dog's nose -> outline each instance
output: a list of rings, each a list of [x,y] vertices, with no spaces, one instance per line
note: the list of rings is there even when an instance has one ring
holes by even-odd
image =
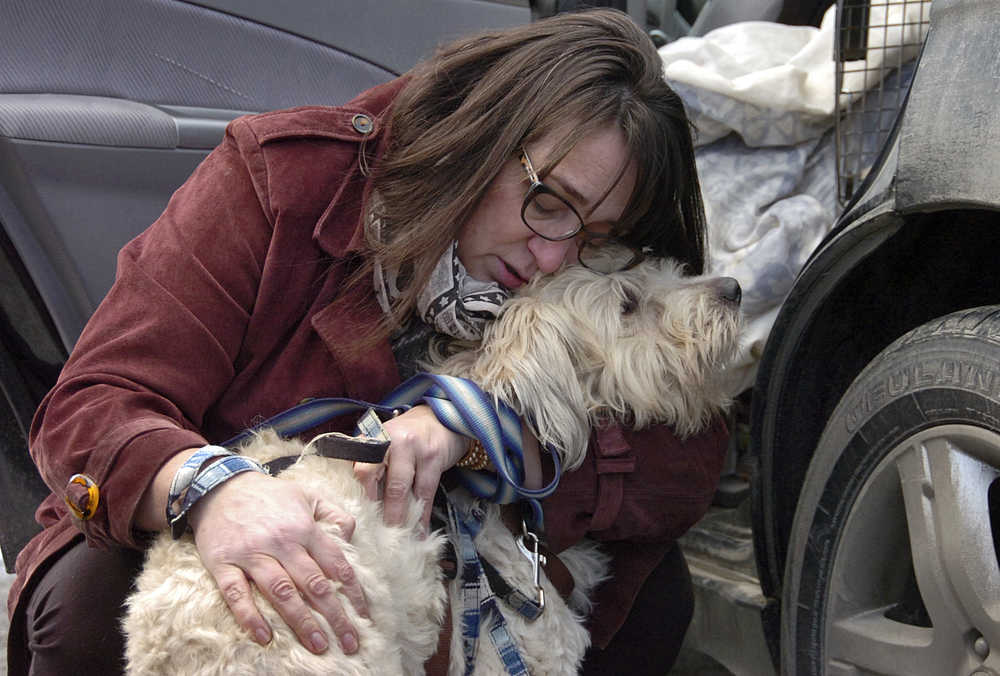
[[[717,280],[716,285],[720,299],[739,305],[742,295],[741,287],[739,283],[736,279],[729,277],[722,277]]]

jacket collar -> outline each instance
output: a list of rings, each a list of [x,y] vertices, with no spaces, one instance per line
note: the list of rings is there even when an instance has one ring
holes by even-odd
[[[353,165],[350,175],[345,178],[314,227],[313,238],[325,252],[338,256],[363,251],[365,247],[364,221],[363,214],[371,196],[373,185],[362,162],[371,167],[383,153],[390,135],[388,125],[392,103],[407,81],[407,77],[401,77],[366,91],[349,103],[338,109],[338,128],[331,131],[331,136],[358,142],[357,162]],[[357,191],[359,184],[364,186],[359,201]],[[344,222],[354,222],[354,228],[343,227]]]

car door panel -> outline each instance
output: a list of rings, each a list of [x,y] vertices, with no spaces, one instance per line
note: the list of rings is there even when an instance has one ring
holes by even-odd
[[[33,0],[7,0],[0,34],[6,45],[2,51],[10,67],[0,68],[0,91],[7,93],[68,93],[128,99],[148,103],[255,111],[305,104],[335,104],[345,102],[357,92],[387,80],[397,74],[336,48],[233,15],[174,0],[93,0],[83,3],[66,0],[40,3]]]
[[[1,25],[0,72],[0,177],[5,193],[0,203],[0,220],[39,292],[67,351],[113,280],[116,251],[157,217],[172,192],[220,139],[227,122],[242,113],[309,104],[338,104],[408,68],[443,39],[491,24],[500,26],[531,20],[527,2],[468,0],[387,1],[364,4],[325,0],[281,3],[234,0],[194,4],[177,0],[7,1]]]

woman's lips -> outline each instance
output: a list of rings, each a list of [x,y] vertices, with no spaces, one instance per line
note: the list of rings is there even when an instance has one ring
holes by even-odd
[[[510,289],[516,289],[528,282],[511,266],[502,259],[498,258],[497,281],[502,285]]]

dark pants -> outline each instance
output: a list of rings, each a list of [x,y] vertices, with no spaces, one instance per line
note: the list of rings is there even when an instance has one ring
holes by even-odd
[[[122,605],[143,562],[143,552],[122,549],[107,551],[89,549],[82,540],[57,560],[38,582],[28,599],[21,599],[26,611],[24,618],[16,618],[10,637],[9,654],[10,676],[62,675],[66,674],[111,676],[123,672],[124,640],[119,627],[123,612]],[[628,618],[607,649],[589,651],[583,674],[604,675],[618,673],[664,675],[675,660],[693,611],[693,599],[690,575],[680,549],[674,547],[645,583]]]
[[[679,546],[675,546],[667,553],[659,566],[653,570],[641,589],[629,615],[606,649],[591,649],[587,654],[582,673],[588,676],[602,676],[617,674],[665,676],[676,660],[684,637],[692,618],[694,607],[693,588],[689,570]]]
[[[58,558],[38,581],[28,599],[22,598],[23,616],[13,618],[8,648],[9,676],[74,674],[89,675],[123,673],[124,639],[119,627],[124,612],[123,604],[144,561],[144,552],[125,549],[104,550],[90,549],[82,539]]]

